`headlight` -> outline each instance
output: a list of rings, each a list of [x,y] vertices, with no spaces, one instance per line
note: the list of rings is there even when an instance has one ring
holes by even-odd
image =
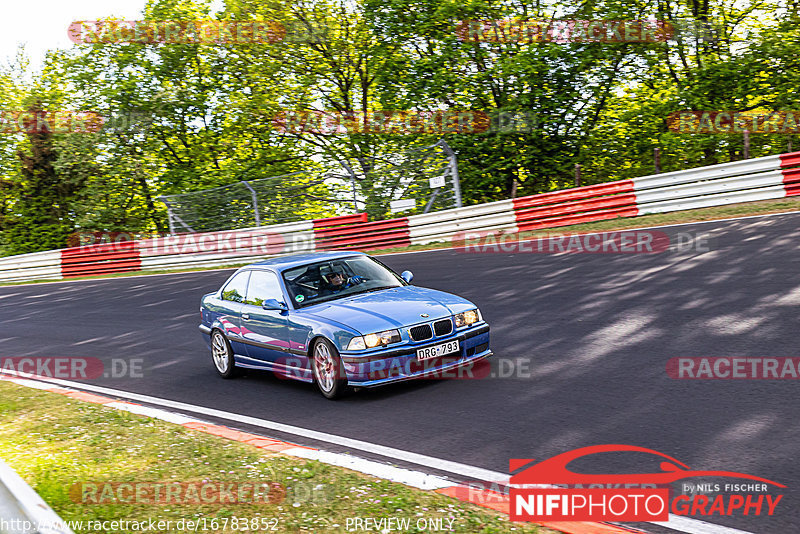
[[[362,350],[366,348],[363,336],[357,336],[352,338],[348,345],[347,350]]]
[[[389,330],[378,333],[373,333],[362,336],[353,337],[348,345],[348,350],[362,350],[365,348],[373,348],[382,345],[387,345],[391,343],[395,343],[401,341],[399,330]]]
[[[478,308],[461,313],[455,315],[455,321],[456,327],[468,326],[474,324],[472,323],[478,322],[481,318]]]

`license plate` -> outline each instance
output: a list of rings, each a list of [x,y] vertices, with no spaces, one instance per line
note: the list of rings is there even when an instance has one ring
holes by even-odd
[[[458,340],[454,340],[448,342],[433,346],[422,348],[417,350],[417,360],[425,360],[438,357],[459,351],[459,344]]]

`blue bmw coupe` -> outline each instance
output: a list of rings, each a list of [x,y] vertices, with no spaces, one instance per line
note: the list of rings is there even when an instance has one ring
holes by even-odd
[[[444,292],[410,285],[412,275],[408,270],[398,275],[374,258],[360,252],[325,252],[273,258],[240,268],[217,291],[202,297],[200,329],[211,350],[214,366],[223,378],[234,377],[241,368],[272,370],[280,376],[315,383],[322,394],[329,399],[337,398],[349,387],[371,387],[414,378],[452,376],[471,368],[472,364],[491,355],[489,347],[489,327],[474,304],[463,298]]]

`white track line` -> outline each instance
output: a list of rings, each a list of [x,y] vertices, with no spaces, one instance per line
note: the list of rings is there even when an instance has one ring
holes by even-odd
[[[385,446],[244,415],[110,388],[52,378],[36,377],[36,381],[28,380],[30,387],[45,388],[33,385],[39,381],[81,390],[85,390],[214,417],[255,426],[367,452],[384,457],[432,468],[436,470],[505,486],[509,485],[509,475],[481,468]],[[373,474],[380,477],[382,472],[389,480],[395,480],[417,487],[437,488],[444,487],[446,480],[436,476],[378,463],[374,461],[355,457],[350,459],[341,454],[298,448],[283,451],[293,456],[317,459],[323,462]],[[653,522],[652,524],[689,534],[748,534],[752,533],[691,518],[669,514],[669,522]],[[148,408],[126,406],[127,411],[146,414]],[[16,377],[25,376],[16,372],[0,369],[0,373]],[[180,414],[174,414],[174,421],[194,420]],[[116,407],[119,403],[108,403],[107,406]]]
[[[185,403],[98,386],[53,378],[40,378],[46,382],[66,387],[75,388],[127,399],[204,415],[255,426],[266,429],[333,444],[419,465],[425,466],[470,478],[502,484],[508,484],[509,475],[442,459],[427,456],[394,448],[290,425],[253,417]],[[6,370],[0,369],[0,374],[6,373],[15,376],[25,376]]]
[[[185,415],[145,406],[123,402],[111,402],[104,405],[106,406],[136,414],[158,419],[175,424],[182,425],[189,423],[195,423],[208,424],[209,422],[185,416]]]
[[[749,532],[710,523],[704,521],[677,515],[669,514],[669,522],[663,523],[652,523],[657,525],[666,526],[669,528],[683,532],[694,534],[753,534]]]
[[[370,474],[377,477],[390,480],[426,490],[432,490],[454,486],[454,482],[421,472],[397,467],[359,457],[319,450],[300,448],[282,450],[282,454],[285,454],[301,458],[317,460],[324,463]]]

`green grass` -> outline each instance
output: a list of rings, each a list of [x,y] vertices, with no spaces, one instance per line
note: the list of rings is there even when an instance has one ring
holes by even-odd
[[[774,213],[800,212],[800,196],[774,200],[769,200],[674,212],[592,222],[522,233],[520,237],[551,236],[569,233],[581,233],[631,229],[665,225],[705,221]],[[209,268],[194,268],[141,271],[71,278],[70,280],[86,280],[173,273],[203,271],[236,268],[249,264],[250,262],[235,263]],[[454,242],[448,241],[403,247],[393,247],[368,251],[373,255],[442,249],[454,246]],[[21,282],[0,282],[0,286],[52,282],[54,280],[33,280]]]
[[[428,491],[424,491],[341,468],[267,452],[249,445],[190,430],[180,426],[49,393],[0,380],[0,457],[18,472],[64,520],[91,521],[131,520],[145,521],[151,518],[176,522],[182,519],[229,520],[229,527],[204,532],[232,532],[232,518],[276,518],[279,532],[345,532],[347,517],[413,517],[412,526],[418,517],[453,519],[453,531],[462,533],[555,532],[528,524],[510,523],[504,515]],[[220,482],[278,482],[286,488],[286,500],[276,504],[153,504],[139,503],[87,504],[74,501],[69,488],[78,482],[187,482],[205,480]]]

